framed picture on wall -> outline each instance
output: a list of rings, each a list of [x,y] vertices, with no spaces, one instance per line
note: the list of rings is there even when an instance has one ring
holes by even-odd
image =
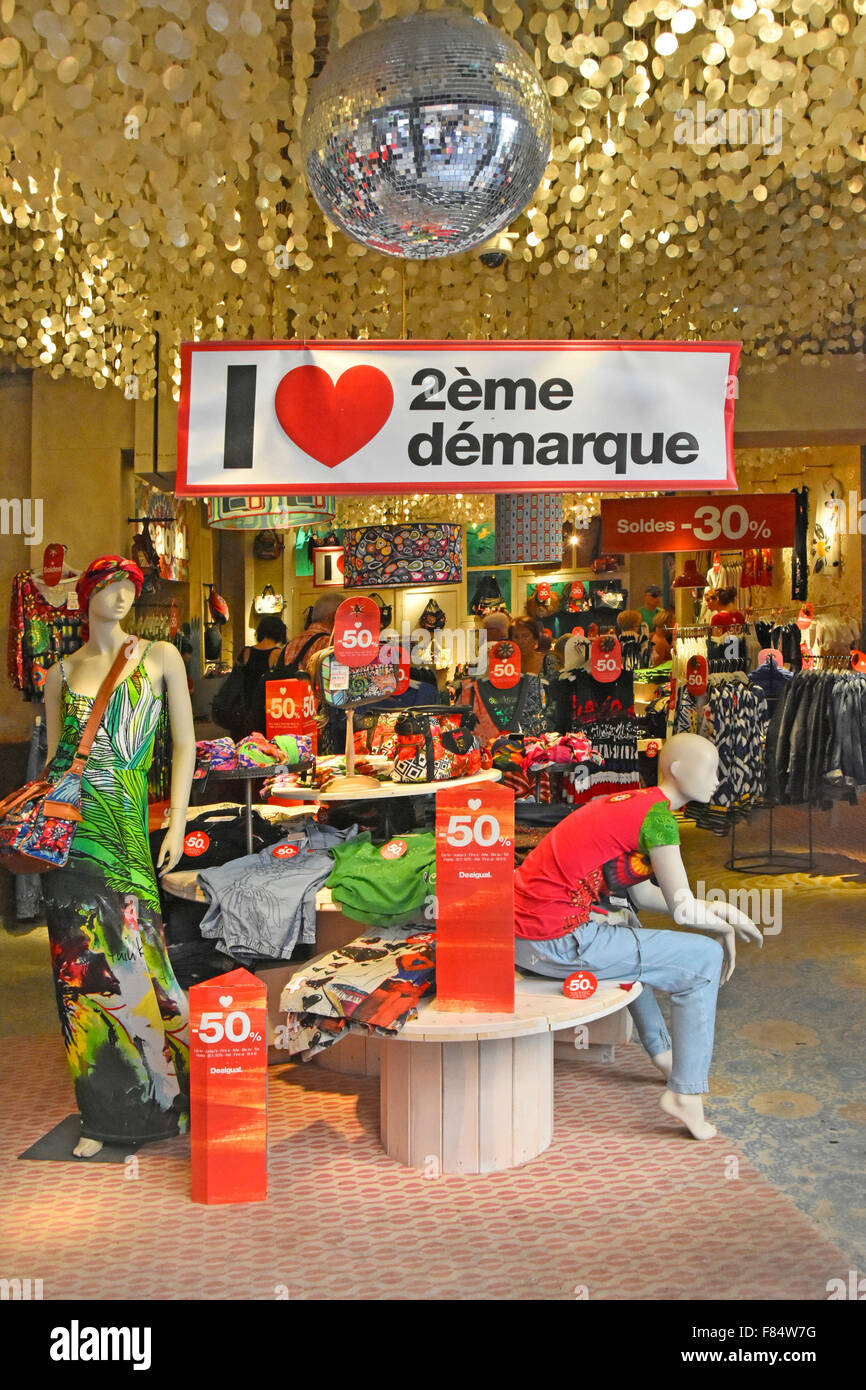
[[[344,581],[343,571],[344,549],[340,546],[314,547],[313,554],[313,584],[315,588],[326,587],[343,587]]]

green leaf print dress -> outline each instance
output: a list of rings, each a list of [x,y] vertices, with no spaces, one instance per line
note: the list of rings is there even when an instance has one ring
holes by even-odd
[[[82,778],[81,812],[66,867],[42,876],[59,1016],[82,1122],[82,1136],[110,1143],[147,1142],[185,1132],[188,1127],[188,1015],[186,998],[173,973],[166,951],[157,885],[147,836],[147,779],[162,702],[153,689],[143,664],[149,646],[135,670],[111,694]],[[68,770],[94,699],[70,690],[63,668],[60,742],[48,773],[53,783]]]

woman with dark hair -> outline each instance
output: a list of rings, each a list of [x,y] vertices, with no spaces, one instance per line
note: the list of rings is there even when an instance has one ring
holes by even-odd
[[[523,673],[541,675],[544,680],[551,681],[558,679],[560,673],[558,664],[551,650],[551,640],[544,631],[541,623],[536,619],[525,617],[517,620],[510,629],[510,636],[521,652],[521,669]]]
[[[256,644],[251,647],[244,647],[238,655],[235,665],[222,690],[215,699],[212,714],[215,722],[227,729],[234,739],[239,739],[254,731],[264,733],[264,727],[256,729],[257,722],[261,722],[261,715],[256,709],[256,694],[262,677],[266,674],[272,654],[287,642],[287,628],[278,615],[266,615],[260,619],[256,628]],[[242,684],[238,691],[239,676]]]

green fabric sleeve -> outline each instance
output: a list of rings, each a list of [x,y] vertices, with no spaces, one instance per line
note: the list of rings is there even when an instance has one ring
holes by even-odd
[[[653,805],[643,821],[639,837],[638,848],[643,854],[648,854],[651,849],[660,845],[680,844],[680,838],[678,824],[667,802],[658,802]]]

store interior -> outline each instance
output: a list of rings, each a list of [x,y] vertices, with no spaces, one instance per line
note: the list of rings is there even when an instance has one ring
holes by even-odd
[[[432,223],[363,242],[323,211],[305,155],[304,114],[329,55],[388,20],[442,8],[409,0],[250,0],[146,11],[9,0],[0,50],[0,415],[4,484],[0,590],[8,602],[7,678],[0,687],[0,1066],[4,1087],[0,1270],[39,1278],[45,1300],[812,1301],[858,1297],[866,1262],[864,1049],[866,422],[862,217],[864,0],[713,9],[699,0],[556,8],[556,0],[466,4],[465,13],[516,39],[546,93],[552,130],[534,187],[504,231],[424,254]],[[493,491],[291,486],[264,496],[187,487],[189,379],[182,380],[181,346],[447,342],[472,344],[739,345],[739,371],[721,405],[727,484],[624,488],[516,483]],[[39,865],[11,862],[32,827],[10,798],[47,763],[53,780],[80,776],[81,807]],[[574,816],[576,850],[600,838],[610,849],[569,884],[567,931],[535,930],[530,872],[548,870]],[[775,111],[785,137],[694,144],[673,129],[689,100]],[[710,1080],[684,1084],[684,996],[719,983],[714,1029],[701,1024]],[[720,944],[705,971],[683,957],[651,988],[649,950],[715,922]],[[685,504],[735,516],[710,542],[664,549],[662,522]],[[549,943],[617,929],[635,938],[634,967],[563,954]],[[675,920],[662,869],[675,845],[696,915]],[[200,1071],[205,1017],[218,1018],[226,1065]],[[615,533],[613,506],[638,506],[640,525]],[[659,990],[655,1051],[646,1040],[652,988]],[[364,618],[376,660],[353,660]],[[96,760],[74,772],[91,723]],[[108,660],[129,636],[131,669]]]

